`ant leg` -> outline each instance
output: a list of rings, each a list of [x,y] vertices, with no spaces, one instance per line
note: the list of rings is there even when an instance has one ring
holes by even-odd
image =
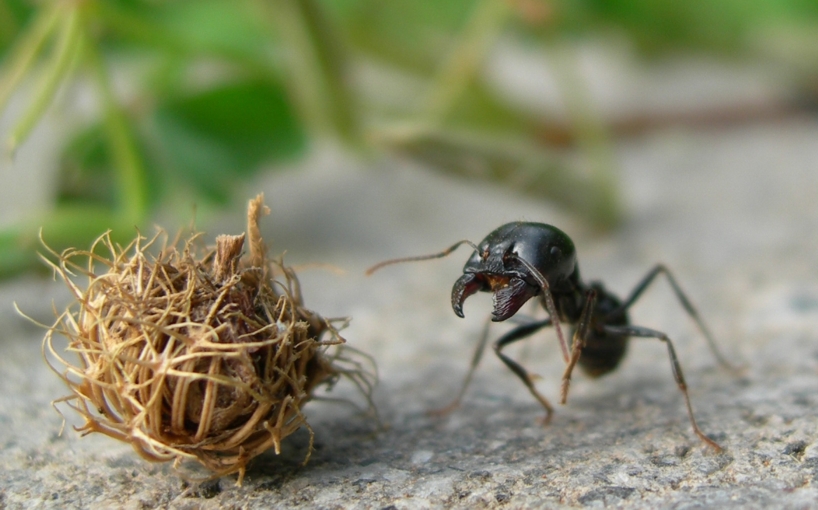
[[[721,365],[731,371],[736,372],[737,368],[727,361],[718,348],[712,335],[698,312],[687,297],[668,268],[662,264],[658,264],[649,272],[645,276],[637,285],[622,305],[613,312],[607,315],[611,316],[615,315],[627,309],[639,298],[642,293],[660,273],[665,274],[677,298],[687,313],[693,320],[705,338],[714,356]]]
[[[529,390],[532,395],[536,398],[546,411],[546,415],[543,420],[543,424],[549,423],[553,413],[553,408],[545,397],[540,394],[536,389],[532,379],[527,370],[518,363],[502,353],[501,350],[508,345],[531,335],[543,328],[552,324],[552,319],[550,317],[543,320],[520,326],[503,335],[500,339],[496,341],[493,347],[496,354],[513,373],[519,377]]]
[[[484,325],[478,344],[474,352],[470,366],[466,376],[456,397],[452,402],[443,408],[430,410],[425,414],[436,416],[445,416],[455,409],[460,405],[465,392],[471,381],[476,368],[481,360],[487,343],[489,328],[491,321],[488,317]]]
[[[585,346],[586,340],[590,326],[593,313],[597,298],[597,292],[593,289],[586,292],[586,300],[581,313],[580,319],[572,340],[572,346],[571,357],[562,377],[561,394],[560,404],[565,404],[567,400],[567,396],[569,389],[572,372],[581,355],[582,350]]]
[[[695,434],[704,442],[719,452],[723,449],[714,441],[704,434],[698,426],[695,419],[686,384],[680,364],[671,340],[665,333],[647,328],[636,326],[605,326],[604,329],[608,334],[646,338],[654,338],[665,342],[667,346],[673,374],[675,380],[684,397],[690,420]]]

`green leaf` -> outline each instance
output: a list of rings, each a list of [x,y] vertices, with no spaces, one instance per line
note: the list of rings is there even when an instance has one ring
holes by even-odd
[[[115,181],[111,171],[112,162],[102,126],[98,124],[79,132],[64,148],[61,157],[57,188],[57,202],[63,204],[76,203],[95,203],[108,206],[113,209],[116,205],[116,196]]]
[[[304,133],[294,116],[283,88],[278,84],[265,81],[247,81],[220,86],[202,93],[170,101],[160,106],[155,116],[156,135],[169,173],[214,201],[227,201],[230,190],[238,179],[244,179],[259,171],[263,163],[289,158],[302,152],[306,145]]]
[[[499,97],[480,80],[475,80],[463,93],[454,105],[444,125],[456,129],[468,126],[470,129],[490,133],[495,132],[529,138],[534,138],[542,127],[543,121],[536,114],[531,112],[519,111]]]
[[[689,49],[693,48],[711,51],[742,50],[757,31],[773,25],[811,22],[818,23],[818,4],[813,0],[622,0],[614,2],[606,0],[589,0],[585,5],[593,12],[598,23],[623,29],[644,49],[651,51],[679,48]],[[586,25],[587,30],[594,25]]]
[[[51,248],[58,252],[70,247],[88,248],[96,238],[110,229],[114,242],[124,243],[135,236],[137,226],[107,208],[92,206],[69,206],[58,208],[48,214],[14,227],[0,230],[0,280],[23,272],[45,267],[38,258],[37,253],[43,250],[38,236],[41,230],[43,239]]]
[[[526,195],[546,198],[563,205],[581,215],[600,228],[611,228],[621,219],[618,189],[610,180],[596,179],[587,172],[582,172],[577,164],[568,160],[563,156],[526,141],[517,136],[503,136],[499,134],[461,130],[425,128],[420,126],[395,126],[391,128],[384,128],[373,134],[377,142],[390,149],[455,175],[459,175],[470,181],[480,180],[501,184]]]
[[[60,158],[57,188],[57,203],[63,206],[71,204],[96,204],[114,209],[118,207],[117,201],[121,195],[114,170],[116,162],[112,156],[109,137],[102,123],[97,123],[80,131],[65,145]],[[143,178],[146,180],[148,205],[155,205],[159,199],[162,186],[161,177],[157,171],[158,163],[150,159],[150,154],[143,139],[135,135],[135,141],[140,160],[145,162]],[[130,131],[138,136],[138,130],[131,126]]]
[[[104,0],[92,6],[99,17],[101,25],[114,40],[121,38],[125,49],[134,44],[141,45],[146,44],[160,50],[229,55],[251,57],[269,56],[270,36],[261,17],[250,0],[175,0],[171,2],[138,2],[127,0]]]
[[[156,11],[158,20],[167,30],[189,43],[192,48],[219,48],[226,51],[248,54],[260,54],[268,49],[270,38],[265,25],[252,3],[245,0],[232,0],[228,2],[221,0],[189,0],[163,3],[161,8]]]
[[[3,61],[3,55],[8,45],[10,45],[21,29],[29,20],[35,9],[27,2],[20,0],[2,0],[0,3],[0,61]]]

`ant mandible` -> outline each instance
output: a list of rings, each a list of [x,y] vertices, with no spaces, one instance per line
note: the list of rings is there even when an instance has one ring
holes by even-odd
[[[527,337],[548,326],[554,326],[567,365],[562,378],[560,404],[566,404],[572,371],[577,364],[590,376],[596,378],[614,370],[624,356],[630,337],[653,338],[663,341],[667,346],[674,378],[683,396],[694,432],[705,444],[720,452],[721,447],[701,431],[696,422],[681,367],[671,339],[664,332],[630,324],[627,311],[659,274],[664,274],[681,304],[700,330],[720,364],[728,368],[733,368],[720,353],[707,327],[668,269],[660,263],[647,273],[623,302],[596,281],[587,284],[580,279],[575,248],[569,236],[554,226],[532,222],[514,222],[503,225],[492,232],[478,245],[466,240],[460,241],[443,251],[435,254],[387,260],[367,269],[367,276],[386,265],[445,257],[463,244],[469,244],[475,251],[464,266],[463,274],[454,284],[451,297],[452,308],[459,317],[464,317],[462,307],[465,300],[478,291],[493,292],[492,322],[509,320],[530,299],[537,297],[549,314],[547,318],[518,326],[498,339],[493,346],[495,353],[511,371],[517,375],[546,411],[543,423],[549,423],[554,409],[535,387],[531,376],[525,368],[502,352],[506,346]],[[486,327],[473,357],[470,369],[455,400],[439,413],[445,413],[458,406],[485,348],[487,336]],[[564,322],[573,326],[570,353],[559,323]]]

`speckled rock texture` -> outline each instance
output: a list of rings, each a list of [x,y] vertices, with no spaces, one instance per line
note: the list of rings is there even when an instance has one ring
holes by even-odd
[[[315,400],[306,407],[317,442],[309,464],[301,466],[310,437],[304,429],[288,439],[282,455],[266,454],[253,461],[241,488],[232,477],[196,485],[182,481],[170,466],[145,464],[126,446],[104,437],[79,437],[69,428],[77,419],[69,414],[65,432],[59,436],[61,419],[49,403],[66,391],[41,360],[40,343],[43,332],[14,314],[12,301],[37,320],[50,321],[52,300],[59,308],[67,297],[58,284],[29,277],[0,285],[0,508],[528,508],[553,507],[692,508],[818,508],[818,137],[816,119],[793,120],[702,132],[666,131],[616,145],[628,215],[622,228],[602,235],[555,207],[493,188],[445,178],[428,170],[387,159],[361,164],[331,150],[323,151],[297,171],[272,176],[247,193],[266,192],[273,214],[263,229],[274,253],[287,250],[287,262],[300,266],[306,304],[327,316],[352,316],[346,339],[378,360],[381,382],[374,394],[385,428],[348,406]],[[541,408],[489,349],[460,408],[445,418],[427,416],[426,411],[446,404],[458,390],[491,304],[486,293],[468,299],[463,320],[452,314],[448,294],[468,255],[466,247],[443,260],[387,268],[367,279],[363,269],[384,258],[437,251],[464,237],[477,241],[501,223],[520,219],[554,223],[574,238],[584,279],[602,279],[613,292],[625,294],[658,261],[669,265],[714,332],[721,349],[745,369],[739,377],[721,369],[664,281],[658,281],[632,309],[633,322],[667,332],[675,341],[700,426],[725,448],[719,455],[706,448],[693,433],[662,342],[634,339],[628,356],[617,371],[599,380],[576,374],[567,406],[559,406],[551,425],[540,426]],[[556,403],[563,365],[553,331],[545,331],[506,350],[540,378],[538,388]],[[243,207],[237,207],[234,217],[208,228],[210,234],[240,232]],[[328,395],[363,403],[352,388],[341,384]],[[318,261],[345,268],[343,276],[307,265]],[[492,325],[492,339],[512,325]],[[539,317],[545,312],[526,306],[523,313]]]

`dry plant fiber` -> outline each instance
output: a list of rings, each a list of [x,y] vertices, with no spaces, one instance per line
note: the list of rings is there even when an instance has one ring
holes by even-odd
[[[113,244],[108,234],[101,235],[89,251],[70,249],[54,255],[58,261],[49,263],[70,289],[75,300],[57,319],[44,338],[44,349],[54,371],[65,381],[72,393],[56,402],[65,402],[86,420],[77,430],[84,434],[98,432],[131,444],[138,454],[151,461],[197,461],[219,476],[238,472],[240,484],[248,461],[272,447],[279,454],[282,440],[306,423],[302,410],[317,385],[334,383],[338,375],[350,375],[335,365],[325,349],[344,342],[331,322],[304,307],[295,273],[281,262],[269,262],[258,226],[259,217],[267,211],[261,194],[248,205],[249,255],[241,258],[246,235],[217,237],[215,251],[205,252],[197,259],[197,234],[167,247],[167,236],[161,233],[149,240],[139,236],[124,248]],[[55,333],[68,338],[67,351],[78,355],[78,364],[70,361],[54,347]],[[352,378],[368,392],[372,388],[360,370],[352,370]],[[87,288],[73,282],[78,275],[87,277]],[[148,253],[158,248],[162,239],[165,244],[154,257]]]

